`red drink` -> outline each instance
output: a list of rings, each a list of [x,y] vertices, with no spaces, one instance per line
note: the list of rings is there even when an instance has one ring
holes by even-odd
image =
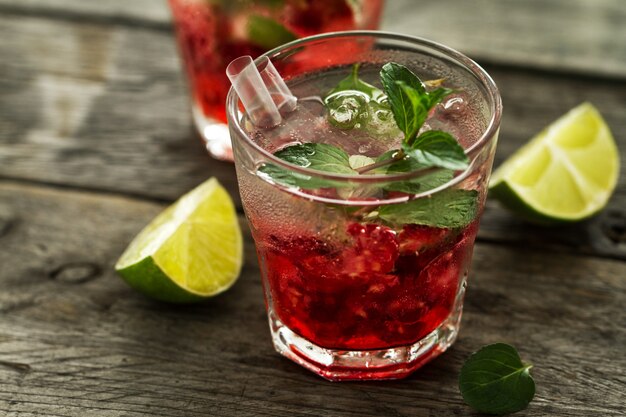
[[[378,26],[383,0],[274,0],[258,1],[236,0],[211,1],[207,0],[169,0],[174,20],[179,49],[186,69],[192,96],[194,119],[199,132],[207,143],[207,149],[215,158],[232,160],[232,151],[226,126],[225,101],[230,84],[225,74],[226,66],[235,58],[245,55],[256,57],[268,50],[297,38],[324,32],[361,29],[374,29]]]
[[[451,346],[458,332],[467,277],[495,149],[500,106],[496,88],[480,68],[466,69],[472,62],[456,53],[414,38],[380,34],[317,36],[307,42],[281,48],[270,57],[298,100],[296,111],[283,115],[282,124],[272,128],[261,128],[237,116],[237,95],[231,94],[227,107],[241,197],[257,249],[274,345],[280,353],[331,380],[400,378],[406,376]],[[455,92],[431,109],[420,132],[444,131],[458,140],[455,144],[472,162],[464,169],[439,169],[420,173],[420,168],[397,171],[358,171],[358,167],[378,165],[406,143],[382,96],[379,70],[390,60],[409,63],[424,80],[444,79]],[[314,60],[330,51],[353,51],[329,61]],[[310,168],[314,164],[335,166],[331,172]],[[440,57],[441,51],[461,61],[457,64]],[[346,99],[336,108],[328,97]]]
[[[257,232],[257,247],[259,258],[264,261],[275,314],[283,323],[296,333],[322,347],[334,349],[351,350],[383,349],[413,344],[432,332],[451,314],[458,294],[460,279],[468,268],[477,227],[476,222],[461,230],[451,230],[412,225],[408,225],[398,232],[384,225],[353,223],[348,225],[346,244],[341,247],[334,246],[311,235],[282,238],[272,234],[265,236],[262,231]]]

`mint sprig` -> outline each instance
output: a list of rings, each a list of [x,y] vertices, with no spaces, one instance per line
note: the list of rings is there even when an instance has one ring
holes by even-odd
[[[387,63],[382,68],[380,72],[380,78],[388,98],[393,115],[399,128],[405,135],[404,142],[409,143],[411,139],[415,137],[426,119],[427,115],[429,109],[419,108],[420,97],[427,97],[425,86],[419,78],[406,67],[395,63]]]
[[[463,149],[453,136],[446,132],[434,130],[420,132],[432,109],[453,90],[441,87],[442,80],[429,84],[430,92],[417,75],[398,63],[387,63],[381,69],[380,76],[384,91],[358,78],[359,65],[354,65],[351,73],[326,94],[323,100],[327,110],[330,123],[343,130],[368,127],[374,114],[385,113],[396,122],[395,133],[399,129],[404,136],[400,149],[388,151],[374,160],[366,155],[349,155],[341,149],[328,144],[312,143],[293,145],[277,152],[275,156],[296,165],[320,171],[348,174],[394,174],[429,169],[436,171],[408,180],[385,183],[376,187],[366,187],[366,196],[372,196],[381,191],[415,194],[444,185],[453,178],[455,170],[462,170],[468,168],[469,160]],[[478,192],[452,189],[442,191],[427,198],[414,200],[401,204],[381,206],[376,212],[381,221],[394,224],[405,224],[409,223],[451,228],[464,227],[476,217],[478,208]],[[273,164],[266,164],[258,170],[279,184],[306,189],[348,187],[349,184],[315,177],[291,171]],[[380,132],[389,137],[387,128]],[[345,194],[344,190],[339,190],[339,195]]]
[[[470,356],[462,367],[459,379],[459,388],[466,403],[479,412],[498,415],[513,413],[525,409],[534,396],[535,392],[535,383],[529,372],[533,365],[523,363],[516,349],[508,344],[498,343],[485,346]]]

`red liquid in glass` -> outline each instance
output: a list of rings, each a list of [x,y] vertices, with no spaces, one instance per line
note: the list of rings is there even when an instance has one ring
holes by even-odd
[[[258,254],[262,265],[264,260],[275,313],[287,327],[318,345],[326,348],[356,350],[380,349],[409,345],[418,341],[436,329],[451,313],[463,272],[468,265],[477,228],[477,220],[463,230],[453,230],[406,224],[398,233],[382,225],[353,223],[348,226],[349,243],[340,248],[332,248],[324,242],[309,236],[279,237],[271,234],[257,239]]]
[[[286,0],[279,6],[271,7],[276,2],[227,1],[223,3],[198,0],[169,0],[174,19],[178,44],[186,69],[194,101],[208,119],[226,123],[225,108],[225,100],[231,84],[225,74],[226,67],[233,59],[245,55],[258,56],[267,51],[252,39],[247,39],[246,26],[250,15],[258,15],[270,18],[298,37],[302,37],[325,32],[361,29],[376,29],[380,16],[383,0],[365,0],[361,1],[341,0]]]

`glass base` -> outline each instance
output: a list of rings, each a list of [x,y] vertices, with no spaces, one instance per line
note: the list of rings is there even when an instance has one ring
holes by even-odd
[[[462,313],[462,298],[452,313],[438,328],[422,339],[411,345],[379,350],[368,350],[358,351],[327,349],[319,346],[296,334],[282,323],[271,310],[269,314],[270,326],[274,347],[279,353],[315,373],[330,381],[365,380],[379,380],[398,379],[406,377],[416,370],[448,349],[454,342],[458,334]]]
[[[212,157],[220,160],[233,161],[233,156],[230,135],[227,124],[206,117],[203,113],[201,109],[192,103],[192,114],[194,123],[199,133],[205,144],[207,150]]]

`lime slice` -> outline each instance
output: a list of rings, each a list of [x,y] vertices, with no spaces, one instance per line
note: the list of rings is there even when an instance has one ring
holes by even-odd
[[[216,179],[211,178],[183,196],[176,202],[161,213],[137,235],[117,262],[115,269],[127,282],[130,286],[153,298],[170,302],[189,302],[198,301],[225,291],[237,280],[242,264],[242,237],[234,205],[229,195]]]
[[[619,154],[610,130],[595,107],[588,103],[583,103],[570,111],[546,128],[507,160],[494,172],[490,184],[490,195],[498,199],[506,207],[519,214],[528,220],[540,223],[558,223],[579,221],[595,214],[606,205],[616,185],[619,172]]]

